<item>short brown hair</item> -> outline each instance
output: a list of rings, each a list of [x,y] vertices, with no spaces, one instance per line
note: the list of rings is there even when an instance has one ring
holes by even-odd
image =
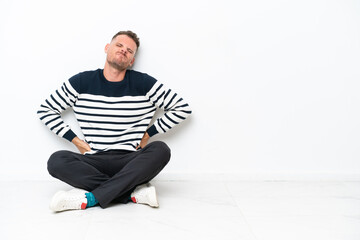
[[[127,31],[120,31],[113,36],[112,40],[116,38],[117,36],[121,35],[125,35],[129,37],[136,43],[138,49],[140,45],[140,43],[139,39],[137,35],[137,34],[129,30]]]

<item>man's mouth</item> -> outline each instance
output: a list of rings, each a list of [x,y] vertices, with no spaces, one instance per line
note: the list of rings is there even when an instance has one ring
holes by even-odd
[[[126,57],[126,55],[120,52],[115,53],[118,55],[122,55],[122,56]]]

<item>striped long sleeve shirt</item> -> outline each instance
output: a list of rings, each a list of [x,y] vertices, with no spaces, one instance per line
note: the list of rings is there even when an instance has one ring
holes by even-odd
[[[71,141],[76,135],[71,129],[69,125],[65,124],[61,117],[61,113],[68,108],[72,107],[86,141],[91,146],[91,154],[102,151],[113,150],[117,149],[124,150],[135,151],[146,130],[151,137],[158,133],[164,133],[187,118],[191,114],[191,110],[188,104],[177,94],[160,83],[154,78],[146,74],[131,70],[127,70],[124,79],[120,82],[111,82],[105,79],[102,68],[94,71],[88,71],[80,73],[72,77],[46,99],[37,112],[40,119],[50,130],[59,136]],[[158,107],[164,110],[164,115],[156,120],[153,125],[149,125]]]

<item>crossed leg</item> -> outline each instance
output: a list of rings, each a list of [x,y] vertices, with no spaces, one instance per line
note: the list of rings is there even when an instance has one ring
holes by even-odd
[[[156,176],[166,165],[170,159],[170,149],[166,144],[160,141],[150,143],[142,149],[135,152],[116,150],[90,155],[84,155],[68,151],[59,151],[52,154],[48,161],[48,170],[51,175],[69,184],[74,187],[83,189],[93,193],[96,199],[98,200],[101,207],[106,208],[112,202],[119,202],[124,203],[128,202],[129,197],[132,191],[139,185],[148,182]]]

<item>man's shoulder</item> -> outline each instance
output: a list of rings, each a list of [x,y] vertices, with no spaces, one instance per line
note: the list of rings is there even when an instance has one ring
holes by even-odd
[[[83,92],[86,87],[91,80],[98,79],[101,77],[102,69],[98,69],[94,70],[89,70],[81,72],[78,73],[70,78],[69,81],[73,88],[79,93]]]
[[[70,79],[76,79],[85,78],[94,77],[98,77],[102,70],[103,69],[98,69],[94,70],[89,70],[80,72],[77,74],[71,77]]]
[[[146,73],[141,72],[133,70],[126,70],[129,72],[130,78],[141,81],[156,81],[156,79],[148,74]]]
[[[151,76],[146,73],[141,72],[133,70],[128,70],[129,74],[130,82],[134,83],[139,86],[143,86],[141,87],[147,92],[152,88],[157,81],[154,77]]]

